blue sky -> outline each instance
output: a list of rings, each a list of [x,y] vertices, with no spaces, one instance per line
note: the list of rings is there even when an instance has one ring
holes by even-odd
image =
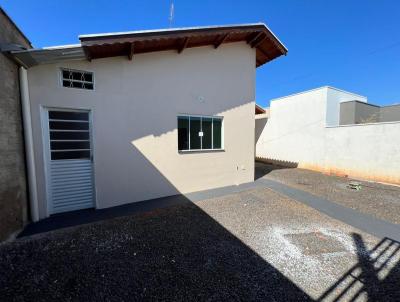
[[[256,101],[264,106],[268,104],[270,99],[313,88],[329,85],[367,96],[370,102],[382,105],[400,102],[400,0],[333,0],[329,1],[317,0],[278,0],[217,1],[208,0],[194,1],[174,0],[175,12],[174,27],[261,22],[265,22],[289,49],[289,54],[257,69]],[[0,0],[1,5],[33,43],[37,47],[78,43],[78,34],[161,28],[168,27],[168,20],[170,0],[124,1],[90,1]]]

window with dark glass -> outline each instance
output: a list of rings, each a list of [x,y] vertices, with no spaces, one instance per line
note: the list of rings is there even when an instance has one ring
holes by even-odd
[[[189,149],[189,117],[179,117],[178,120],[178,149],[181,150],[185,150]]]
[[[201,118],[199,117],[190,117],[190,150],[196,150],[201,149],[201,138],[202,140],[201,133]]]
[[[94,82],[93,73],[91,72],[76,70],[67,69],[63,69],[61,70],[62,80],[62,87],[75,88],[93,90],[94,88]]]
[[[178,151],[199,150],[215,150],[222,149],[222,117],[212,117],[190,116],[178,116]]]
[[[220,119],[213,119],[213,147],[217,149],[221,148],[222,146],[221,142],[222,140],[222,120]]]
[[[202,141],[202,149],[211,149],[213,148],[212,141],[212,118],[202,118],[202,129],[201,131],[203,132]]]
[[[51,160],[78,159],[89,159],[91,155],[90,137],[89,112],[49,111],[50,152],[51,152]]]

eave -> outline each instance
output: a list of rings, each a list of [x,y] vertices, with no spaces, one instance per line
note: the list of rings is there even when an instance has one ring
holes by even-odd
[[[131,61],[136,54],[170,50],[174,50],[181,54],[185,49],[204,46],[211,46],[218,48],[227,43],[241,42],[245,42],[251,47],[256,49],[256,60],[255,65],[258,67],[282,55],[286,55],[287,49],[269,29],[265,24],[261,23],[237,25],[197,27],[125,32],[88,35],[83,35],[79,36],[80,44],[75,45],[55,47],[42,49],[35,49],[24,51],[15,51],[11,54],[24,65],[28,67],[34,66],[40,64],[52,63],[60,61],[79,59],[86,59],[91,61],[96,59],[119,56],[124,56]]]

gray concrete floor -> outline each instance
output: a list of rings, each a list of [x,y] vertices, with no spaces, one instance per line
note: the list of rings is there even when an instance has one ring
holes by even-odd
[[[348,301],[355,297],[361,301],[393,301],[400,300],[399,284],[400,280],[400,244],[392,238],[378,238],[340,221],[332,218],[315,209],[275,191],[259,185],[250,185],[230,194],[203,194],[181,203],[162,208],[22,238],[10,243],[0,244],[0,271],[5,273],[0,274],[0,296],[3,301],[49,300],[70,301],[84,300],[95,301],[169,300],[233,301],[330,301],[342,299]],[[279,179],[276,173],[284,170],[273,170],[268,173],[260,173],[261,179]]]
[[[400,299],[400,292],[398,288],[390,288],[400,282],[400,243],[388,238],[379,239],[357,229],[329,217],[307,206],[268,189],[255,189],[233,195],[228,198],[209,201],[200,201],[197,205],[248,246],[311,297],[316,300],[334,300],[342,294],[345,302],[358,295],[360,301],[367,301],[374,297],[379,296],[381,301]],[[375,281],[366,282],[368,277],[376,277]]]
[[[256,174],[257,178],[264,178],[274,180],[295,188],[323,197],[344,206],[392,223],[400,224],[400,187],[387,185],[376,183],[356,180],[362,184],[361,191],[352,190],[346,187],[352,179],[325,175],[324,174],[308,170],[295,168],[283,168],[258,162],[256,162]]]

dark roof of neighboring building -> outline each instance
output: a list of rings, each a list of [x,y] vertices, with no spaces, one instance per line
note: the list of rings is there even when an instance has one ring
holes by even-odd
[[[138,31],[84,35],[79,36],[81,44],[23,51],[16,51],[12,53],[21,63],[28,67],[39,64],[56,62],[62,60],[85,58],[89,60],[108,57],[119,56],[127,56],[130,60],[136,54],[168,50],[176,50],[179,54],[187,48],[197,47],[210,45],[217,49],[222,44],[242,41],[247,42],[249,46],[256,49],[256,67],[260,66],[282,55],[286,55],[287,49],[269,29],[265,24],[261,23],[249,24],[180,28]]]

